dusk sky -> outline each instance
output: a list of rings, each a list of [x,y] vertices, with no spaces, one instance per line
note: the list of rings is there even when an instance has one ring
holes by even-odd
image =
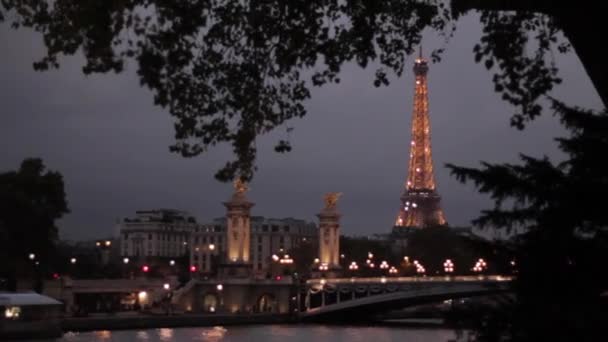
[[[232,156],[230,146],[220,146],[199,157],[187,159],[168,151],[173,139],[173,120],[167,111],[153,105],[151,92],[140,87],[133,62],[122,74],[84,76],[81,71],[83,59],[79,56],[61,59],[61,70],[40,73],[33,71],[32,63],[43,54],[43,46],[39,36],[27,31],[13,31],[5,24],[0,26],[0,104],[0,172],[16,169],[25,157],[41,157],[48,167],[63,173],[71,213],[59,222],[61,237],[74,240],[110,236],[118,218],[133,216],[137,209],[173,208],[190,211],[201,223],[224,215],[223,201],[229,198],[233,186],[214,180],[213,175]],[[342,71],[340,84],[313,89],[312,99],[307,103],[308,116],[288,123],[293,150],[287,154],[276,154],[273,149],[275,142],[288,136],[284,127],[258,140],[258,170],[248,196],[256,204],[251,214],[271,217],[294,217],[314,221],[323,204],[323,194],[332,191],[344,192],[338,206],[342,214],[342,234],[355,235],[389,232],[396,216],[407,170],[413,91],[413,74],[409,66],[405,75],[383,88],[373,88],[374,70],[348,65]],[[552,139],[563,134],[557,119],[548,112],[521,132],[509,127],[509,116],[515,111],[494,92],[490,74],[483,65],[474,63],[472,48],[481,35],[477,15],[469,15],[460,19],[456,34],[447,47],[441,63],[430,65],[429,82],[432,145],[436,180],[447,220],[452,225],[466,225],[491,203],[470,185],[462,185],[447,173],[445,162],[474,167],[481,160],[493,162],[515,162],[519,152],[537,156],[548,155],[555,160],[561,158]],[[570,104],[600,109],[601,103],[577,57],[571,54],[556,56],[564,83],[552,94]],[[429,35],[424,44],[430,50],[436,40]]]

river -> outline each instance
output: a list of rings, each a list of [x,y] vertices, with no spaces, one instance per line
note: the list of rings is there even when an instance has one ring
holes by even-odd
[[[385,326],[366,327],[362,326],[293,325],[253,325],[251,326],[205,327],[193,328],[167,328],[140,330],[98,331],[90,332],[69,332],[59,339],[45,341],[70,342],[125,342],[138,341],[157,342],[190,341],[233,342],[265,341],[274,342],[314,342],[318,341],[347,342],[365,342],[369,341],[378,342],[392,341],[411,342],[446,342],[454,339],[456,335],[452,330],[438,329]]]

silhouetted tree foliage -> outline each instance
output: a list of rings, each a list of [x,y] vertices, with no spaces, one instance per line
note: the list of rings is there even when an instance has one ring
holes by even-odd
[[[518,127],[541,113],[541,101],[559,80],[552,53],[568,51],[570,45],[558,34],[562,31],[577,52],[604,102],[608,102],[607,55],[595,50],[597,24],[602,22],[606,7],[605,2],[586,2],[584,6],[572,1],[520,0],[509,1],[495,0],[434,0],[424,1],[402,0],[332,0],[286,1],[279,0],[199,1],[126,0],[108,1],[35,0],[2,0],[0,4],[0,21],[6,21],[16,28],[27,27],[41,33],[47,49],[46,55],[33,64],[38,71],[58,67],[61,56],[82,52],[85,58],[83,73],[122,72],[127,61],[133,61],[142,84],[152,90],[156,104],[168,109],[175,118],[175,143],[170,149],[187,157],[197,156],[218,143],[231,143],[237,160],[228,162],[215,176],[224,182],[238,176],[248,181],[255,171],[256,137],[283,125],[286,121],[306,114],[304,103],[310,96],[310,87],[338,81],[342,65],[353,62],[364,68],[372,64],[376,67],[374,86],[388,85],[390,74],[401,76],[408,58],[420,42],[422,30],[429,29],[436,31],[447,41],[455,29],[457,18],[471,9],[480,10],[483,35],[474,49],[475,60],[493,71],[496,91],[517,108],[511,122]],[[283,139],[275,147],[278,152],[291,151],[290,141]],[[433,61],[439,60],[443,47],[432,52]]]
[[[603,270],[608,261],[608,217],[604,198],[608,191],[608,161],[605,156],[608,150],[608,112],[594,113],[577,108],[570,108],[557,101],[553,101],[553,107],[570,133],[570,137],[557,139],[560,148],[567,156],[565,161],[555,164],[547,159],[521,155],[522,165],[484,163],[480,169],[467,168],[448,165],[459,180],[472,182],[484,193],[488,193],[495,202],[495,207],[484,211],[475,222],[478,226],[508,229],[519,228],[525,232],[514,240],[518,273],[514,286],[517,296],[515,301],[496,310],[490,311],[477,329],[477,339],[484,341],[532,341],[536,340],[559,341],[596,341],[606,336],[607,302],[601,294],[608,289],[608,275]]]
[[[18,170],[0,173],[0,271],[8,280],[8,290],[16,290],[16,275],[19,267],[33,267],[35,261],[30,261],[27,256],[32,252],[39,262],[37,274],[43,274],[47,264],[47,260],[54,248],[57,237],[57,228],[54,222],[69,212],[65,195],[63,177],[59,172],[47,171],[41,159],[25,159]]]
[[[311,268],[314,262],[314,260],[318,255],[318,240],[308,240],[306,241],[302,241],[295,247],[287,251],[289,256],[294,259],[294,264],[295,272],[297,272],[300,277],[308,277],[310,274]]]
[[[196,156],[216,144],[230,143],[236,156],[215,175],[224,182],[238,175],[248,181],[255,171],[256,137],[283,125],[288,120],[306,115],[304,103],[310,96],[310,87],[338,81],[341,68],[345,63],[376,67],[375,86],[388,85],[390,75],[402,75],[408,57],[420,42],[422,31],[429,28],[448,39],[455,29],[457,17],[471,10],[481,10],[482,37],[473,50],[474,58],[492,72],[495,90],[516,107],[511,123],[519,129],[542,112],[544,103],[551,102],[573,136],[558,142],[570,159],[556,166],[546,160],[522,156],[523,165],[484,165],[481,170],[452,167],[460,180],[471,180],[496,199],[498,208],[485,212],[477,223],[499,227],[521,226],[529,230],[515,245],[520,275],[516,287],[519,300],[492,319],[484,319],[476,337],[482,340],[572,340],[576,336],[590,340],[599,319],[599,290],[606,287],[604,276],[606,215],[601,200],[606,193],[606,114],[596,115],[561,105],[546,96],[560,80],[552,55],[574,48],[603,102],[608,105],[608,53],[601,46],[601,29],[608,5],[605,1],[487,0],[415,1],[411,0],[205,1],[118,0],[114,1],[30,0],[4,0],[0,2],[0,18],[15,27],[29,27],[42,34],[48,52],[33,66],[38,70],[59,67],[59,57],[82,52],[85,58],[84,73],[121,72],[128,61],[134,61],[142,84],[153,91],[156,104],[166,108],[175,118],[176,143],[170,149],[187,157]],[[282,152],[291,150],[290,141],[280,140],[275,150]],[[504,200],[515,201],[511,210],[500,207]],[[440,59],[441,48],[432,53],[433,61]]]

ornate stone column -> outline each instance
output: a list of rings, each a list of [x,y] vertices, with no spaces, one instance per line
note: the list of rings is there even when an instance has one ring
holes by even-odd
[[[226,245],[224,261],[220,267],[220,275],[231,277],[247,277],[251,275],[252,268],[250,250],[250,239],[251,235],[250,228],[250,210],[255,204],[247,200],[245,192],[249,189],[244,182],[238,180],[234,182],[234,193],[229,201],[223,203],[227,209],[226,217],[227,221],[225,241]]]
[[[340,250],[339,246],[340,232],[339,220],[341,216],[336,207],[338,199],[342,193],[329,193],[324,196],[325,204],[325,208],[317,215],[320,221],[319,228],[319,263],[315,266],[317,271],[322,274],[327,273],[333,274],[340,270]]]

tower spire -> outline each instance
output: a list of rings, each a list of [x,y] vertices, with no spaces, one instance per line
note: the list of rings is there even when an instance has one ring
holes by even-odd
[[[420,46],[419,54],[420,58],[416,59],[413,69],[415,76],[415,83],[414,106],[412,117],[412,126],[407,180],[401,198],[401,204],[395,225],[401,227],[415,227],[419,228],[446,225],[445,217],[440,205],[440,197],[436,191],[431,149],[430,128],[427,80],[428,65],[426,60],[422,57],[422,46]]]

